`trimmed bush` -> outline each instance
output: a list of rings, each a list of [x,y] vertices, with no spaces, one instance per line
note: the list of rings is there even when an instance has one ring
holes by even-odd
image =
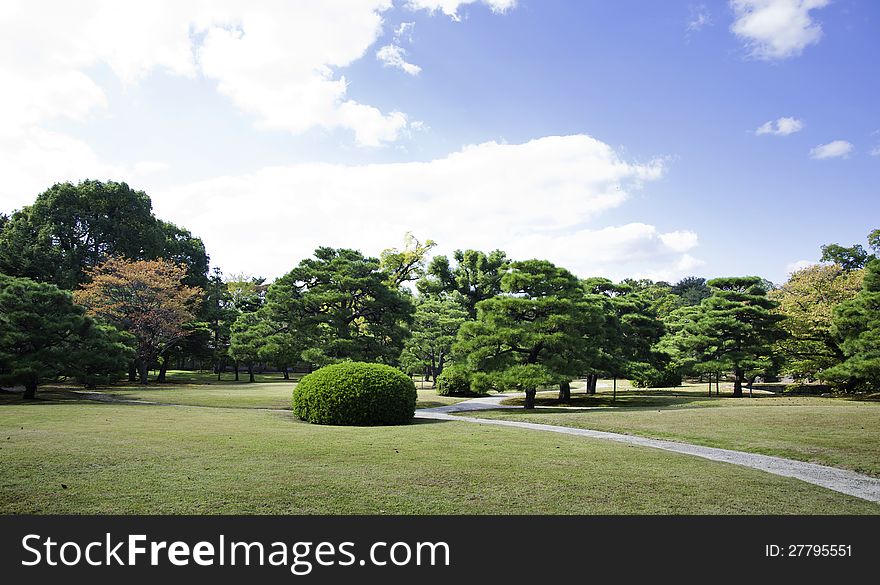
[[[460,366],[451,365],[444,368],[441,374],[437,376],[435,385],[437,394],[442,396],[457,395],[468,395],[471,391],[471,376],[469,371],[465,368]]]
[[[360,426],[405,424],[414,417],[417,394],[413,381],[398,369],[382,364],[354,362],[345,362],[324,367],[302,378],[293,392],[292,402],[294,414],[301,419],[316,424]]]

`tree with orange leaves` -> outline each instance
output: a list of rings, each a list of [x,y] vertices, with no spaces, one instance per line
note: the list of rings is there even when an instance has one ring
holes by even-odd
[[[136,363],[141,383],[146,384],[150,366],[179,340],[190,334],[202,293],[202,289],[182,284],[187,275],[187,266],[163,260],[142,260],[134,261],[123,258],[111,257],[88,272],[89,281],[73,294],[76,302],[85,307],[90,315],[99,317],[134,336],[136,343]]]

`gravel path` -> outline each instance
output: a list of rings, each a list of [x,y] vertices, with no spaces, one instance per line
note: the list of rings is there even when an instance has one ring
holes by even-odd
[[[491,397],[479,398],[437,408],[417,410],[415,417],[424,419],[449,420],[550,432],[607,440],[664,450],[747,467],[782,476],[795,478],[819,486],[874,502],[880,502],[880,479],[851,471],[815,464],[771,456],[622,434],[600,431],[518,421],[485,419],[469,416],[454,416],[450,413],[475,412],[482,410],[517,407],[501,405],[500,401],[515,395],[496,395]]]

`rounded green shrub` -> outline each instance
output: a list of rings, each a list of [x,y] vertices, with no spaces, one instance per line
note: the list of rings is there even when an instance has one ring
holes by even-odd
[[[293,392],[292,403],[294,414],[301,419],[316,424],[362,426],[403,424],[409,422],[414,416],[417,394],[413,381],[398,369],[382,364],[354,362],[345,362],[324,367],[302,378]]]
[[[451,365],[444,368],[441,374],[437,376],[435,385],[437,394],[442,396],[457,395],[465,395],[471,393],[471,384],[470,373],[466,368],[459,366]]]

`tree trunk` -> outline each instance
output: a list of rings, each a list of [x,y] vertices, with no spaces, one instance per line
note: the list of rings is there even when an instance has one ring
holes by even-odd
[[[289,380],[290,378],[288,370],[288,367],[285,365],[282,367],[283,377],[285,380]]]
[[[168,361],[169,361],[167,357],[164,357],[157,377],[157,382],[162,383],[166,382],[166,376]]]
[[[720,373],[716,372],[715,376],[716,380],[716,396],[720,396]]]
[[[591,377],[590,388],[590,392],[588,392],[592,395],[595,395],[597,391],[597,383],[599,378],[598,374],[592,374]]]
[[[535,409],[535,403],[536,389],[525,390],[525,400],[524,409]]]
[[[37,389],[38,385],[36,376],[30,376],[25,382],[25,390],[23,394],[23,399],[28,400],[32,400],[36,398]]]
[[[742,370],[735,369],[734,374],[734,380],[733,397],[743,397],[742,388],[742,384],[743,374]]]
[[[565,381],[560,383],[559,390],[559,394],[558,398],[560,402],[569,403],[571,399],[571,387],[569,381]]]
[[[144,385],[148,384],[149,364],[144,360],[138,361],[138,369],[139,373],[140,383]]]
[[[616,401],[616,392],[617,380],[615,376],[613,379],[613,394],[612,401]]]
[[[255,381],[253,364],[248,364],[248,368],[249,382],[252,383]]]
[[[128,382],[137,382],[137,370],[136,363],[133,361],[129,363],[128,374]]]
[[[710,398],[712,395],[712,381],[711,374],[709,374],[708,379],[708,391]]]
[[[239,366],[237,362],[234,364],[234,368],[235,380],[237,383],[239,380]]]
[[[218,360],[217,365],[216,374],[217,372],[217,378],[218,382],[221,381],[221,377],[225,364],[220,360]]]

